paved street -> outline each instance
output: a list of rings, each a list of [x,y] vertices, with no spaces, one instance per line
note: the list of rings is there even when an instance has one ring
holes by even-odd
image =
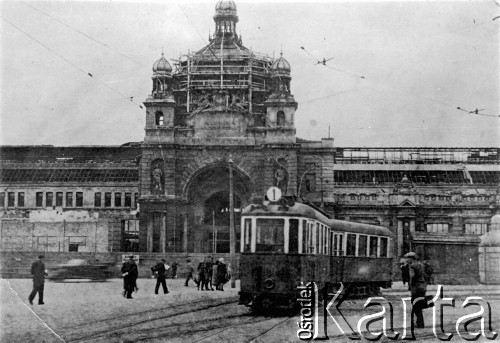
[[[118,279],[99,283],[86,282],[46,283],[45,305],[28,305],[27,297],[31,289],[31,279],[0,279],[1,330],[1,342],[284,342],[298,342],[297,329],[298,315],[289,316],[283,315],[266,316],[250,313],[246,307],[237,305],[237,289],[231,289],[227,284],[224,292],[213,291],[203,292],[197,291],[193,283],[187,288],[183,286],[183,280],[168,280],[170,294],[154,296],[153,292],[155,279],[138,279],[139,290],[130,301],[121,296],[122,280]],[[455,297],[455,308],[445,308],[444,329],[448,332],[455,332],[455,322],[460,316],[477,312],[477,305],[462,309],[463,300],[470,295],[480,295],[491,304],[493,329],[500,332],[500,290],[494,286],[445,286],[445,297]],[[340,307],[348,323],[355,328],[361,317],[381,311],[379,306],[369,309],[362,308],[365,300],[347,301]],[[396,283],[393,289],[384,292],[384,297],[394,305],[394,328],[401,333],[403,327],[401,298],[409,295],[400,283]],[[432,309],[425,310],[426,328],[414,330],[418,342],[433,342],[437,340],[432,332]],[[332,319],[328,318],[328,334],[330,341],[343,342],[353,342],[338,331]],[[436,287],[431,285],[428,294],[433,294]],[[372,325],[372,331],[376,331],[379,322]],[[452,342],[462,341],[456,334]],[[388,341],[385,337],[380,341]],[[482,338],[478,341],[488,341]]]

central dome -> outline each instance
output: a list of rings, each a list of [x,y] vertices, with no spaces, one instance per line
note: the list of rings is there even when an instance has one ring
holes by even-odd
[[[216,14],[221,14],[228,15],[226,14],[236,15],[237,10],[236,5],[233,0],[219,0],[215,6]]]

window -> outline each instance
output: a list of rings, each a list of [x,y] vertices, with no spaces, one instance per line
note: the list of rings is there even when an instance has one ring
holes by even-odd
[[[15,205],[15,193],[13,192],[8,192],[8,207],[14,207]]]
[[[302,220],[302,253],[304,254],[308,253],[308,235],[307,226],[307,222],[306,220]]]
[[[122,220],[122,238],[123,236],[122,245],[122,251],[127,252],[137,252],[139,249],[139,220]]]
[[[73,193],[71,192],[67,192],[66,195],[66,207],[73,207]]]
[[[378,239],[378,237],[370,236],[369,245],[369,257],[377,257]]]
[[[78,252],[79,247],[82,246],[86,246],[86,237],[84,236],[71,236],[68,238],[69,242],[68,241],[69,245],[68,251],[71,252]]]
[[[43,205],[43,192],[37,192],[36,195],[36,207],[42,207]]]
[[[18,207],[24,207],[25,205],[25,193],[23,192],[18,192]]]
[[[125,193],[125,201],[124,206],[127,207],[131,207],[132,204],[131,193]]]
[[[56,206],[62,207],[63,205],[63,192],[56,192]]]
[[[277,126],[285,126],[286,122],[285,117],[285,113],[282,111],[278,111],[277,114]]]
[[[101,192],[96,192],[94,195],[94,207],[101,207],[101,198],[102,200]]]
[[[34,248],[38,251],[59,252],[60,250],[59,242],[58,237],[54,236],[38,236],[35,241],[36,247]]]
[[[367,255],[367,239],[368,237],[364,235],[359,235],[358,255],[358,256],[363,257]]]
[[[53,192],[47,192],[46,195],[46,206],[48,207],[52,207],[53,205]]]
[[[354,234],[347,234],[347,239],[346,256],[355,256],[356,246],[356,235]]]
[[[488,232],[488,224],[484,223],[467,223],[463,226],[465,226],[465,232],[466,234],[477,235],[482,235]]]
[[[134,201],[133,208],[137,208],[139,196],[138,193],[134,193]]]
[[[316,188],[316,183],[315,174],[312,174],[310,173],[305,175],[306,190],[309,192],[315,192]]]
[[[298,253],[298,236],[299,224],[299,220],[295,219],[290,219],[289,224],[289,253]]]
[[[256,221],[257,225],[256,230],[256,252],[284,252],[284,219],[257,219]]]
[[[107,207],[111,207],[111,194],[110,192],[106,192],[105,195],[104,206]]]
[[[122,206],[121,201],[121,193],[115,193],[114,206],[116,207],[120,207]]]
[[[162,112],[160,111],[159,111],[155,113],[155,125],[164,125],[164,117]]]
[[[76,192],[76,207],[82,207],[83,205],[83,192]]]
[[[431,224],[426,224],[426,231],[429,233],[448,233],[449,224],[447,223],[429,223]]]
[[[5,192],[0,192],[0,207],[4,207],[5,205]]]
[[[243,242],[243,251],[241,252],[250,252],[251,250],[251,219],[245,219],[244,222]]]
[[[383,237],[381,238],[380,239],[380,257],[388,257],[388,238]]]
[[[316,253],[315,246],[315,241],[316,237],[314,229],[314,224],[309,222],[307,226],[307,244],[308,250],[307,248],[307,253],[311,254],[315,254]]]

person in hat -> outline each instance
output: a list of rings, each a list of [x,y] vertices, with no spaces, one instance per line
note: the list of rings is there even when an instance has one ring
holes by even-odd
[[[422,310],[427,307],[427,303],[425,297],[427,284],[425,278],[424,267],[422,263],[418,260],[418,255],[412,251],[408,253],[403,256],[408,259],[409,269],[409,289],[411,293],[412,309],[412,327],[420,328],[424,328],[424,320]],[[416,318],[416,322],[414,325],[413,318],[413,313]]]
[[[122,275],[124,278],[124,290],[123,295],[128,299],[132,299],[132,293],[136,286],[136,282],[138,275],[138,269],[136,264],[134,260],[134,256],[130,254],[129,260],[124,263],[121,269]]]
[[[170,268],[171,267],[167,264],[165,259],[161,259],[161,261],[151,268],[153,275],[151,276],[156,277],[157,280],[155,288],[155,294],[158,294],[159,288],[161,283],[163,290],[164,294],[170,293],[169,292],[166,284],[167,272]]]
[[[44,261],[44,255],[39,255],[37,261],[33,262],[31,269],[31,273],[33,276],[33,289],[28,298],[30,304],[33,305],[33,300],[38,292],[38,304],[43,306],[44,302],[44,288],[45,278],[48,274],[45,268]]]

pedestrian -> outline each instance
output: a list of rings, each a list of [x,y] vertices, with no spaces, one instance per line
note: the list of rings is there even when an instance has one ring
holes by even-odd
[[[409,280],[409,290],[411,291],[412,311],[412,327],[420,328],[424,328],[424,320],[422,312],[424,308],[427,308],[426,291],[427,284],[425,278],[424,267],[422,263],[418,260],[418,255],[412,251],[404,255],[404,257],[408,258],[410,279]],[[413,313],[416,317],[416,323],[413,322]]]
[[[207,259],[206,256],[203,261],[199,262],[199,263],[197,267],[197,276],[198,274],[197,283],[197,289],[200,290],[200,286],[201,284],[201,289],[203,292],[205,285],[206,281],[205,268],[205,263]]]
[[[219,289],[218,284],[218,270],[219,262],[218,260],[213,264],[212,269],[212,287],[214,287],[218,290]]]
[[[129,260],[124,263],[121,269],[122,274],[124,278],[124,290],[123,295],[128,299],[132,299],[132,293],[136,287],[136,282],[138,275],[138,269],[136,264],[134,260],[134,256],[130,254]]]
[[[188,287],[188,283],[191,278],[194,282],[195,281],[194,276],[194,268],[192,264],[190,259],[188,259],[186,261],[187,263],[186,268],[187,270],[187,274],[184,287]]]
[[[400,260],[400,264],[401,274],[403,285],[404,285],[407,283],[409,283],[409,269],[408,260],[405,258],[401,258]]]
[[[156,277],[157,280],[155,288],[155,294],[158,294],[159,288],[161,283],[163,290],[164,294],[170,293],[169,292],[166,283],[167,272],[170,268],[171,267],[167,264],[165,259],[161,259],[161,261],[151,268],[152,273],[153,273],[152,277]]]
[[[44,302],[44,288],[45,278],[48,274],[45,268],[44,259],[44,255],[39,255],[38,260],[32,263],[31,269],[31,273],[33,276],[33,289],[28,298],[30,304],[33,305],[33,300],[38,292],[38,304],[43,306]]]
[[[217,277],[218,290],[223,291],[224,291],[223,287],[224,285],[227,281],[227,267],[225,263],[223,258],[220,258],[217,270],[218,279]]]
[[[204,264],[205,282],[205,289],[207,290],[209,289],[208,287],[210,283],[210,290],[212,291],[214,290],[212,285],[213,265],[213,258],[212,256],[208,256]]]
[[[177,270],[178,264],[176,259],[172,264],[171,267],[171,277],[172,279],[176,279],[177,277]]]

